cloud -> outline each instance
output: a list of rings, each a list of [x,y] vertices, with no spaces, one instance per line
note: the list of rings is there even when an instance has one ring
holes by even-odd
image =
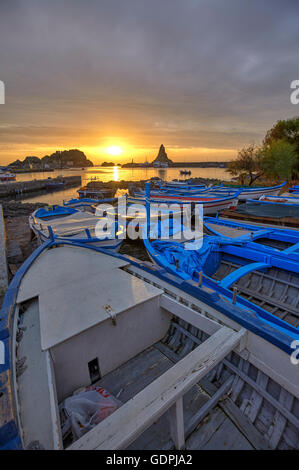
[[[298,77],[297,65],[299,57],[298,3],[294,1],[254,0],[245,3],[235,0],[162,0],[89,0],[41,1],[35,0],[2,0],[0,22],[0,78],[6,84],[6,104],[0,108],[0,125],[12,126],[7,130],[0,131],[2,145],[25,142],[34,146],[40,142],[73,142],[73,146],[98,145],[108,136],[119,136],[131,141],[132,145],[156,146],[162,142],[167,146],[202,148],[236,149],[245,144],[260,141],[269,127],[278,119],[295,115],[298,111],[290,102],[290,82]]]

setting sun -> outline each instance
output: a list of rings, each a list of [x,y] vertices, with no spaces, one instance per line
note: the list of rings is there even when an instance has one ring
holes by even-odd
[[[111,146],[107,148],[106,149],[106,153],[110,155],[117,156],[121,155],[123,152],[122,148],[118,146]]]

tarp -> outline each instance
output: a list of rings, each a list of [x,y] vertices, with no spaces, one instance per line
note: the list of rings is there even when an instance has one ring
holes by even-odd
[[[204,237],[203,242],[201,239],[201,248],[194,250],[186,250],[184,244],[173,241],[164,241],[156,240],[152,242],[152,247],[160,254],[165,257],[169,264],[175,265],[178,264],[180,270],[188,274],[192,277],[194,273],[198,273],[202,271],[209,276],[215,273],[218,268],[221,259],[220,248],[219,250],[221,237]],[[196,241],[194,245],[196,248]],[[227,239],[225,241],[227,244]]]
[[[257,201],[255,202],[248,202],[244,204],[238,206],[235,210],[237,213],[261,217],[282,218],[286,217],[299,218],[299,206],[292,206],[289,204],[281,204],[277,203],[269,204],[264,204],[261,202]]]

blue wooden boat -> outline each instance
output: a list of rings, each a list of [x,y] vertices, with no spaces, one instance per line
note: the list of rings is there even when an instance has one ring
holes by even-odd
[[[293,257],[286,253],[270,249],[266,252],[262,250],[256,250],[254,246],[245,240],[205,236],[202,242],[202,246],[198,249],[198,241],[192,242],[180,242],[143,239],[146,249],[152,260],[172,274],[186,280],[190,279],[214,290],[230,302],[233,298],[235,304],[250,310],[273,327],[277,327],[289,332],[294,338],[298,336],[299,316],[299,269],[298,256]]]
[[[151,189],[151,195],[159,196],[163,197],[168,196],[199,196],[208,193],[212,192],[211,188],[205,187],[207,188],[194,189],[180,188],[182,189],[176,188],[163,188],[159,189]],[[142,189],[135,189],[131,187],[129,191],[129,194],[134,197],[134,196],[138,197],[139,196],[145,196],[146,191]],[[234,193],[237,191],[231,191]]]
[[[90,245],[100,246],[108,249],[119,250],[124,237],[124,227],[118,220],[111,228],[113,231],[113,236],[105,232],[101,233],[97,230],[97,224],[101,221],[101,217],[98,217],[92,213],[68,207],[55,205],[36,210],[29,218],[29,225],[31,230],[38,240],[39,245],[52,239],[59,240],[70,241],[75,240]]]
[[[267,195],[276,196],[282,189],[285,186],[286,182],[281,183],[283,184],[273,186],[271,187],[252,187],[234,186],[232,187],[228,186],[224,186],[218,190],[219,192],[224,191],[231,190],[235,190],[239,189],[241,191],[239,195],[239,200],[258,199],[262,196]]]
[[[288,193],[299,194],[299,185],[293,185],[288,191],[290,192]]]
[[[194,183],[193,185],[192,181],[183,181],[185,182],[179,181],[166,181],[164,182],[157,182],[160,188],[169,188],[188,189],[205,189],[206,185],[204,184],[198,184]]]
[[[57,180],[51,181],[51,178],[49,178],[46,183],[45,186],[45,188],[49,191],[61,190],[65,188],[65,181],[63,180],[59,181]]]
[[[257,217],[260,219],[269,220],[270,223],[278,219],[283,219],[294,226],[298,226],[299,212],[299,203],[296,198],[269,196],[264,196],[258,200],[252,199],[247,199],[245,204],[238,206],[236,212],[245,216],[248,218],[253,217]]]
[[[100,183],[98,182],[90,182],[85,186],[80,188],[77,192],[79,196],[80,199],[84,199],[89,198],[93,199],[102,200],[113,198],[114,198],[116,192],[116,188],[112,188],[106,187]]]
[[[207,232],[212,235],[217,235],[221,237],[227,237],[231,239],[239,239],[246,240],[258,250],[262,249],[266,250],[271,249],[276,249],[289,256],[292,255],[299,255],[299,232],[295,230],[291,230],[284,228],[279,228],[265,227],[257,225],[218,218],[208,217],[204,217],[204,226]]]
[[[292,360],[294,338],[298,339],[298,330],[290,325],[254,309],[251,303],[219,287],[215,290],[216,281],[203,276],[201,285],[171,269],[167,269],[77,241],[47,240],[34,252],[17,272],[6,293],[0,315],[0,450],[23,449],[118,450],[127,448],[131,450],[157,449],[164,452],[174,449],[299,449],[299,376]],[[110,411],[90,425],[90,414],[81,405],[80,424],[76,426],[78,416],[68,404],[87,400],[85,392],[96,390],[109,400]]]
[[[150,202],[156,204],[176,204],[181,206],[186,205],[191,205],[191,212],[194,212],[194,208],[197,203],[202,205],[204,214],[215,214],[220,211],[226,209],[234,209],[238,203],[238,199],[239,191],[236,191],[228,196],[218,196],[207,194],[193,196],[185,195],[170,195],[166,194],[162,196],[160,195],[152,195],[150,192]],[[128,203],[139,204],[146,204],[146,196],[136,197],[128,196]]]
[[[295,197],[279,196],[267,196],[263,195],[257,200],[263,204],[271,204],[276,205],[278,204],[295,206],[299,206],[299,199]],[[249,199],[246,201],[251,202],[256,202],[256,200],[251,200]]]

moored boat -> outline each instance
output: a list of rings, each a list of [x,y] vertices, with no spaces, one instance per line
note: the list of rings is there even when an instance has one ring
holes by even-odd
[[[290,205],[288,204],[292,205],[299,206],[299,199],[295,197],[275,196],[264,196],[266,195],[259,197],[259,201],[263,203],[285,204]]]
[[[46,190],[50,191],[61,190],[65,188],[65,180],[61,179],[62,180],[55,180],[51,181],[51,178],[49,178],[46,183],[45,186]]]
[[[168,274],[165,270],[137,260],[74,242],[68,245],[58,240],[50,240],[33,253],[17,273],[6,294],[0,316],[0,340],[5,343],[5,360],[0,369],[2,406],[0,410],[0,449],[131,449],[182,449],[211,448],[211,439],[217,439],[217,448],[260,449],[299,449],[299,378],[290,359],[292,337],[298,338],[298,331],[271,325],[250,308],[219,295],[212,286],[198,286],[193,281]],[[90,391],[101,394],[97,408],[88,400],[89,415],[83,405]],[[94,423],[90,424],[90,409],[94,410]],[[80,426],[76,411],[80,405]],[[69,417],[63,410],[72,410]]]
[[[299,196],[299,185],[292,185],[294,186],[290,187],[288,191],[290,192],[288,193],[291,193],[295,195],[298,194]]]
[[[108,199],[114,198],[116,192],[116,188],[112,188],[102,187],[102,184],[98,185],[94,182],[92,182],[87,185],[83,187],[82,187],[77,191],[80,199],[86,198],[90,198],[99,200]]]
[[[118,222],[112,227],[113,231],[111,234],[103,231],[99,228],[99,224],[103,219],[89,212],[75,209],[70,207],[60,206],[56,205],[38,209],[29,217],[29,222],[30,228],[37,238],[40,244],[53,239],[60,239],[66,241],[70,241],[75,240],[84,244],[93,245],[115,250],[119,249],[124,238],[123,233],[123,226]]]
[[[204,217],[204,226],[207,232],[212,235],[217,235],[221,237],[227,237],[231,239],[239,239],[246,240],[258,250],[261,249],[267,250],[271,248],[282,252],[289,256],[294,255],[299,255],[299,232],[295,230],[289,230],[285,228],[267,227],[260,225],[253,225],[248,223],[238,222],[226,219],[209,217]]]
[[[232,187],[228,186],[224,186],[218,191],[227,191],[228,189],[233,190],[233,189],[238,190],[236,189],[240,189],[239,200],[258,199],[262,196],[267,195],[277,196],[279,193],[286,184],[286,182],[281,183],[283,184],[273,186],[271,187],[252,187],[234,186]]]
[[[232,194],[228,196],[220,197],[222,196],[207,195],[205,194],[201,196],[200,195],[194,196],[182,195],[168,195],[166,194],[162,196],[158,195],[150,195],[150,202],[157,204],[169,204],[167,205],[176,204],[181,206],[186,205],[191,205],[191,212],[193,213],[196,205],[202,205],[204,214],[215,214],[220,211],[226,209],[234,209],[238,203],[238,199],[239,191],[237,191]],[[134,197],[128,196],[128,203],[141,204],[146,204],[146,197]]]
[[[8,172],[1,172],[0,170],[0,182],[15,181],[16,179],[16,175],[12,173]]]
[[[180,242],[144,239],[144,243],[148,253],[154,262],[158,264],[171,273],[183,279],[190,279],[216,291],[228,300],[233,300],[235,304],[251,309],[258,317],[263,319],[274,327],[285,329],[294,334],[298,334],[299,318],[299,271],[298,254],[293,256],[271,248],[266,251],[260,250],[246,240],[238,239],[233,240],[226,237],[203,236],[202,244],[198,245],[198,241],[190,242]]]

